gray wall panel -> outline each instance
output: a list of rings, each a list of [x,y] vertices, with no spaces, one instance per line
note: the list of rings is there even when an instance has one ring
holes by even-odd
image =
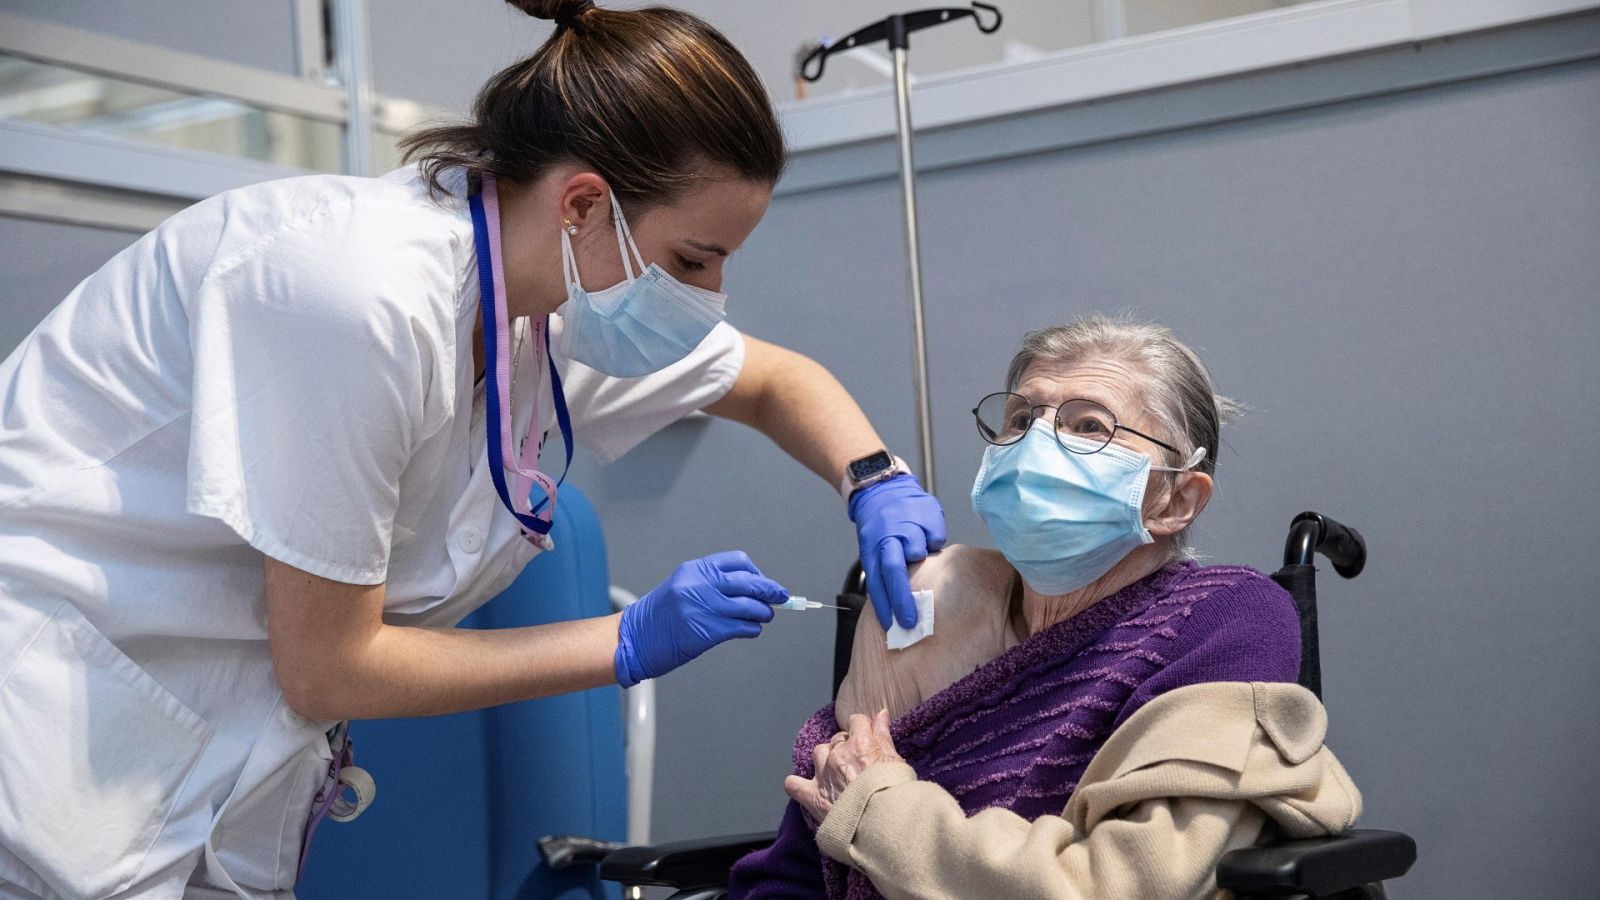
[[[533,52],[551,31],[550,23],[536,20],[497,0],[470,0],[444,5],[427,2],[384,0],[369,4],[373,78],[376,91],[384,95],[434,103],[463,116],[480,86],[496,71]]]
[[[1222,388],[1255,408],[1226,438],[1218,501],[1205,518],[1199,542],[1216,559],[1272,566],[1289,516],[1316,507],[1362,528],[1374,547],[1369,573],[1350,585],[1325,582],[1323,635],[1334,743],[1367,793],[1370,824],[1413,831],[1425,855],[1404,896],[1577,896],[1598,872],[1593,860],[1545,872],[1533,891],[1519,862],[1554,850],[1575,860],[1586,813],[1571,788],[1596,782],[1571,766],[1571,750],[1600,736],[1591,699],[1600,682],[1586,639],[1600,624],[1577,556],[1571,526],[1600,496],[1584,446],[1597,438],[1600,317],[1592,301],[1600,284],[1600,169],[1590,151],[1600,131],[1592,103],[1600,67],[1587,65],[956,172],[928,179],[929,279],[941,292],[931,323],[945,476],[953,488],[974,470],[980,449],[956,423],[975,382],[988,387],[1020,331],[1087,309],[1126,309],[1170,323],[1211,361]],[[947,491],[954,533],[969,537],[979,529],[969,509]],[[981,315],[957,299],[989,293],[1000,301]],[[976,219],[993,223],[958,235],[951,222]],[[1498,822],[1492,842],[1479,825]]]
[[[1202,351],[1223,389],[1252,408],[1225,436],[1218,494],[1197,535],[1211,559],[1273,567],[1291,515],[1311,507],[1350,521],[1372,541],[1372,563],[1358,582],[1324,578],[1322,627],[1333,744],[1367,794],[1367,824],[1413,832],[1423,861],[1394,894],[1407,897],[1582,896],[1600,875],[1600,863],[1586,850],[1587,802],[1600,783],[1576,755],[1600,736],[1592,698],[1600,684],[1591,643],[1600,621],[1581,552],[1583,512],[1600,503],[1590,448],[1600,436],[1600,367],[1591,348],[1600,336],[1600,165],[1592,151],[1600,137],[1600,65],[1589,63],[935,173],[921,181],[941,490],[956,540],[988,543],[966,500],[981,451],[966,410],[996,386],[1022,332],[1084,312],[1126,310],[1166,322]],[[896,185],[882,182],[781,197],[734,270],[732,317],[746,329],[820,356],[858,396],[903,456],[912,452],[906,320]],[[579,470],[606,514],[616,578],[644,589],[680,558],[736,543],[799,591],[832,591],[852,548],[838,501],[755,437],[725,423],[692,423],[669,430],[608,470]],[[656,826],[660,840],[773,825],[793,727],[825,697],[828,628],[810,618],[744,646],[720,650],[664,680]]]
[[[5,357],[30,333],[40,320],[83,280],[116,254],[136,240],[138,236],[131,233],[0,216],[0,358]]]

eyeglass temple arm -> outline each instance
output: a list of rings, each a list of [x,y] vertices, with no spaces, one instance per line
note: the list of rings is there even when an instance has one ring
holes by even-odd
[[[1160,440],[1122,423],[1116,422],[1116,428],[1124,430],[1146,439],[1159,446],[1176,454],[1181,452],[1178,449]]]
[[[987,427],[982,418],[977,407],[974,407],[971,412],[975,420],[980,431],[980,435],[983,436],[992,443],[995,437],[999,437],[993,430]]]

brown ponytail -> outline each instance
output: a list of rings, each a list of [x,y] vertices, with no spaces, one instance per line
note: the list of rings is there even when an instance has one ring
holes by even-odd
[[[579,162],[604,177],[626,207],[642,207],[671,201],[715,167],[770,186],[780,178],[786,159],[781,132],[765,88],[746,60],[720,32],[692,14],[661,6],[627,11],[598,8],[589,0],[507,0],[533,17],[554,20],[558,28],[531,56],[494,75],[476,96],[471,122],[426,129],[407,136],[400,144],[407,160],[417,160],[433,191],[442,195],[441,174],[459,165],[474,175],[490,172],[507,181],[529,183],[557,162]]]

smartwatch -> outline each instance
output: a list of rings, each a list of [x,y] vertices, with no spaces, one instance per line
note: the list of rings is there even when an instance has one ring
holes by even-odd
[[[840,486],[840,494],[848,499],[854,491],[872,484],[909,471],[902,459],[891,455],[885,448],[851,461],[847,466],[845,476]]]

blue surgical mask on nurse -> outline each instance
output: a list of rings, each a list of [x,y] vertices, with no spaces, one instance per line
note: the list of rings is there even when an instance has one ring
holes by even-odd
[[[604,290],[589,292],[582,287],[571,237],[573,229],[564,228],[561,235],[563,270],[568,300],[558,311],[564,322],[559,346],[567,357],[608,375],[621,378],[638,377],[659,371],[685,358],[725,316],[726,295],[682,283],[654,263],[646,264],[636,245],[614,191],[610,199],[618,249],[622,259],[624,280]]]

